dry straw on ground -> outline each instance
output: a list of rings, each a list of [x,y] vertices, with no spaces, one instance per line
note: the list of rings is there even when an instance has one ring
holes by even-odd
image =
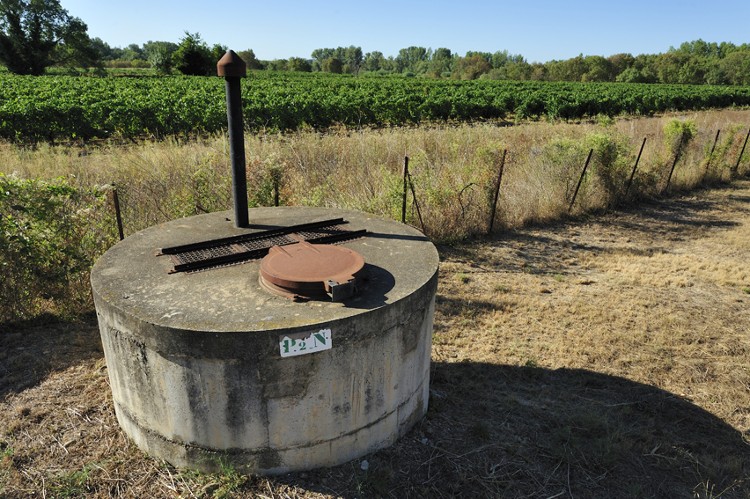
[[[487,240],[440,248],[442,262],[434,338],[430,409],[426,418],[395,446],[365,458],[370,466],[363,471],[360,460],[334,468],[269,478],[240,477],[230,469],[214,476],[182,472],[146,457],[125,439],[115,420],[94,316],[79,323],[18,325],[0,334],[0,454],[0,493],[5,496],[170,497],[449,497],[460,495],[475,497],[746,497],[750,492],[750,370],[749,365],[750,279],[745,266],[750,254],[750,181],[739,181],[736,185],[574,222],[522,229]]]
[[[559,199],[545,200],[545,192],[556,192],[529,165],[544,158],[550,136],[575,141],[603,128],[624,131],[636,147],[644,134],[659,144],[664,118],[601,124],[534,124],[505,130],[487,126],[443,129],[247,138],[251,171],[262,182],[269,167],[282,165],[286,173],[284,191],[287,200],[392,210],[382,190],[398,180],[401,158],[409,153],[429,220],[441,220],[433,207],[449,205],[454,212],[484,228],[486,213],[471,210],[471,193],[486,202],[480,187],[466,188],[463,214],[454,192],[472,182],[479,185],[476,164],[491,165],[496,149],[507,147],[517,155],[509,161],[498,233],[488,238],[440,246],[441,266],[434,337],[430,407],[426,418],[393,447],[367,457],[366,471],[359,460],[342,466],[272,478],[244,477],[229,469],[213,476],[181,471],[143,455],[121,433],[115,419],[94,315],[73,322],[43,321],[0,325],[0,497],[411,497],[747,497],[750,493],[750,370],[747,360],[750,349],[750,276],[746,270],[750,249],[750,181],[736,183],[570,221],[522,227],[524,223],[554,218],[561,208]],[[195,192],[220,188],[215,179],[227,172],[221,138],[183,145],[176,142],[84,151],[60,148],[25,151],[4,147],[4,164],[27,175],[75,174],[80,182],[120,182],[130,198],[128,232],[175,214],[171,210],[195,211]],[[691,115],[699,131],[672,183],[682,190],[701,178],[701,169],[716,128],[747,120],[747,112],[728,111]],[[712,179],[723,177],[739,151],[735,140],[712,168]],[[644,173],[669,161],[662,148],[644,153]],[[290,171],[310,175],[306,186],[296,178]],[[190,188],[171,194],[191,178]]]
[[[508,149],[495,228],[499,230],[558,219],[565,215],[589,147],[617,146],[617,156],[610,165],[598,165],[598,150],[573,212],[603,209],[611,204],[659,194],[666,183],[672,157],[665,145],[664,126],[673,119],[694,122],[698,133],[683,152],[670,185],[672,191],[688,190],[703,182],[727,181],[750,121],[750,110],[725,110],[615,121],[607,119],[591,123],[528,123],[504,128],[493,124],[385,130],[343,130],[326,134],[303,132],[286,135],[255,135],[246,137],[250,205],[271,205],[274,173],[281,174],[281,204],[352,208],[400,219],[403,160],[408,155],[416,193],[428,235],[438,240],[455,240],[486,231],[493,191],[503,150]],[[35,151],[0,145],[0,172],[16,172],[25,177],[69,176],[73,183],[84,185],[116,183],[119,190],[127,233],[177,217],[231,208],[230,171],[226,138],[212,137],[184,143],[175,139],[127,146],[99,145],[86,148],[40,145]],[[630,195],[624,199],[622,191],[644,136],[648,139]],[[721,139],[707,170],[708,153],[717,129],[722,129]],[[409,222],[418,226],[416,206],[409,200]],[[605,173],[617,184],[608,191],[602,180]],[[740,173],[744,173],[749,161],[744,162]]]

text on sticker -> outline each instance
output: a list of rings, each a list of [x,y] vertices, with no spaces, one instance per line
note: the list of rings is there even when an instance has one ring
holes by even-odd
[[[280,351],[281,357],[288,357],[302,355],[327,350],[332,348],[332,340],[331,329],[322,329],[316,332],[304,333],[299,333],[291,335],[284,335],[280,336]]]

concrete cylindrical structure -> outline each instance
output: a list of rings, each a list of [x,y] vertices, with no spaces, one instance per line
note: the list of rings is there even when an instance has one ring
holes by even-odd
[[[177,466],[212,471],[227,463],[244,472],[272,474],[338,464],[392,444],[426,413],[428,400],[431,338],[438,265],[437,250],[422,234],[408,226],[357,212],[314,208],[261,208],[250,210],[251,229],[234,228],[230,211],[172,221],[134,234],[110,249],[93,267],[91,280],[117,418],[122,428],[140,448]],[[363,255],[367,277],[357,295],[340,303],[318,300],[296,302],[269,292],[259,284],[259,260],[193,273],[168,273],[171,266],[169,256],[154,256],[158,248],[344,216],[352,229],[367,229],[367,236],[341,244]],[[306,337],[320,347],[313,353],[288,356],[289,345]]]

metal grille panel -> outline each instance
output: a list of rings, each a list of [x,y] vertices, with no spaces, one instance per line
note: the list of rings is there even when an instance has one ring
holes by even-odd
[[[156,255],[169,255],[174,265],[168,273],[193,272],[242,263],[264,257],[272,246],[282,246],[303,241],[314,243],[332,243],[354,239],[366,235],[366,230],[351,231],[344,227],[348,222],[342,219],[333,219],[320,222],[316,222],[269,230],[243,235],[193,243],[185,245],[163,248],[158,251]]]

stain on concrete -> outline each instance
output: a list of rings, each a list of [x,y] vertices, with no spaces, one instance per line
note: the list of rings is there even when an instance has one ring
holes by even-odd
[[[297,303],[264,294],[253,279],[258,266],[252,263],[193,275],[165,275],[163,260],[150,256],[169,234],[170,244],[191,242],[197,233],[206,238],[225,236],[227,230],[213,214],[172,223],[145,231],[113,247],[92,270],[92,284],[117,412],[128,412],[133,418],[122,417],[121,426],[140,448],[177,466],[212,471],[223,461],[251,473],[275,473],[338,464],[391,443],[424,414],[426,393],[413,391],[413,386],[422,386],[429,374],[429,349],[438,260],[434,247],[422,236],[404,225],[352,212],[318,209],[261,210],[253,217],[271,225],[290,216],[326,219],[342,215],[371,232],[366,239],[345,243],[357,248],[377,273],[367,285],[377,300],[360,299],[345,303]],[[332,349],[293,357],[281,358],[278,336],[309,331],[323,326],[332,330]],[[135,271],[131,261],[140,262]]]

